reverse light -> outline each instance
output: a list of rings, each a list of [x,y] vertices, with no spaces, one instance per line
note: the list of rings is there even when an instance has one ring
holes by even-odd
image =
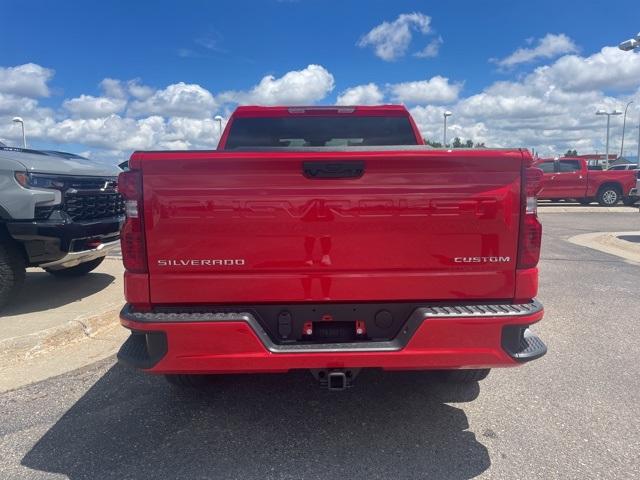
[[[143,217],[143,210],[142,179],[140,171],[130,170],[119,174],[118,181],[118,190],[125,200],[125,211],[126,219],[122,227],[120,236],[123,264],[128,271],[135,273],[145,273],[148,271]]]
[[[543,172],[539,168],[533,167],[526,167],[523,171],[522,206],[520,232],[518,257],[517,268],[522,269],[534,268],[538,264],[540,255],[542,232],[542,226],[539,221],[537,215],[537,194],[540,190],[542,184]]]

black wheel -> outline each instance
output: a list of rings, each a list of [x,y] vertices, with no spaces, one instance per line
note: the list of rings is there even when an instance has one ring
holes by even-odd
[[[490,374],[490,369],[464,369],[460,370],[446,370],[440,372],[440,379],[448,383],[469,383],[479,381],[484,379]]]
[[[619,187],[615,185],[605,185],[599,190],[597,197],[598,203],[602,206],[615,206],[619,201],[621,197],[621,193]]]
[[[639,199],[640,201],[640,197],[624,197],[623,200],[623,204],[626,206],[633,206]]]
[[[578,201],[577,202],[585,206],[590,204],[593,200],[589,198],[581,198],[576,200]]]
[[[201,388],[207,386],[210,382],[212,376],[206,375],[184,374],[168,374],[164,376],[166,379],[172,386],[181,388],[196,389]]]
[[[8,303],[16,294],[24,282],[26,271],[26,261],[20,246],[10,241],[0,240],[0,309]]]
[[[96,259],[85,262],[72,267],[55,270],[51,269],[44,269],[49,273],[57,277],[76,277],[81,276],[87,274],[92,271],[96,268],[103,262],[105,257],[101,257]]]

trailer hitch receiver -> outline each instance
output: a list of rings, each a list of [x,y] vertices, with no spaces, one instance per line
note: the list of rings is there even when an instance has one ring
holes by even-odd
[[[319,381],[321,387],[325,387],[332,391],[342,391],[352,386],[354,381],[360,371],[359,367],[358,369],[312,369],[311,372],[314,377]]]

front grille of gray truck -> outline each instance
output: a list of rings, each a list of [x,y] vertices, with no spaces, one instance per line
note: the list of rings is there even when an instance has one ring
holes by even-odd
[[[34,174],[32,180],[35,186],[42,188],[54,188],[62,192],[62,201],[60,205],[37,206],[34,213],[35,220],[44,220],[57,217],[63,212],[62,216],[73,221],[88,221],[124,215],[125,207],[123,198],[117,191],[116,177],[90,177],[42,174]],[[53,212],[58,212],[55,216]]]
[[[80,221],[97,219],[111,217],[124,214],[124,201],[121,195],[114,191],[93,191],[89,192],[75,191],[65,193],[62,209],[75,221]]]

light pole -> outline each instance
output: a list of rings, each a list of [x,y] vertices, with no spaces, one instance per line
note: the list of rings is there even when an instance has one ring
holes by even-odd
[[[26,140],[24,123],[23,119],[20,117],[15,117],[11,120],[16,123],[20,123],[22,128],[23,146],[23,148],[27,149],[26,148]]]
[[[216,121],[218,125],[218,131],[220,138],[222,134],[222,125],[223,117],[219,115],[218,115],[214,117],[214,121]]]
[[[443,147],[447,147],[447,117],[451,116],[453,112],[447,111],[446,110],[443,114],[444,121],[443,136]]]
[[[635,38],[629,39],[619,44],[619,49],[625,51],[629,51],[640,50],[640,31]],[[637,154],[638,166],[640,166],[640,120],[638,126],[638,139]],[[623,140],[624,138],[624,128],[623,130]]]
[[[623,155],[624,141],[626,124],[626,120],[627,112],[629,105],[633,103],[633,100],[627,103],[624,111],[623,122],[622,136],[621,143],[620,157],[624,156]]]
[[[611,113],[604,110],[598,110],[595,115],[607,115],[606,142],[605,166],[605,171],[609,166],[609,143],[610,121],[610,115],[620,115],[623,113],[614,109]]]
[[[637,154],[637,164],[640,169],[640,121],[639,119],[638,126],[638,135]]]

